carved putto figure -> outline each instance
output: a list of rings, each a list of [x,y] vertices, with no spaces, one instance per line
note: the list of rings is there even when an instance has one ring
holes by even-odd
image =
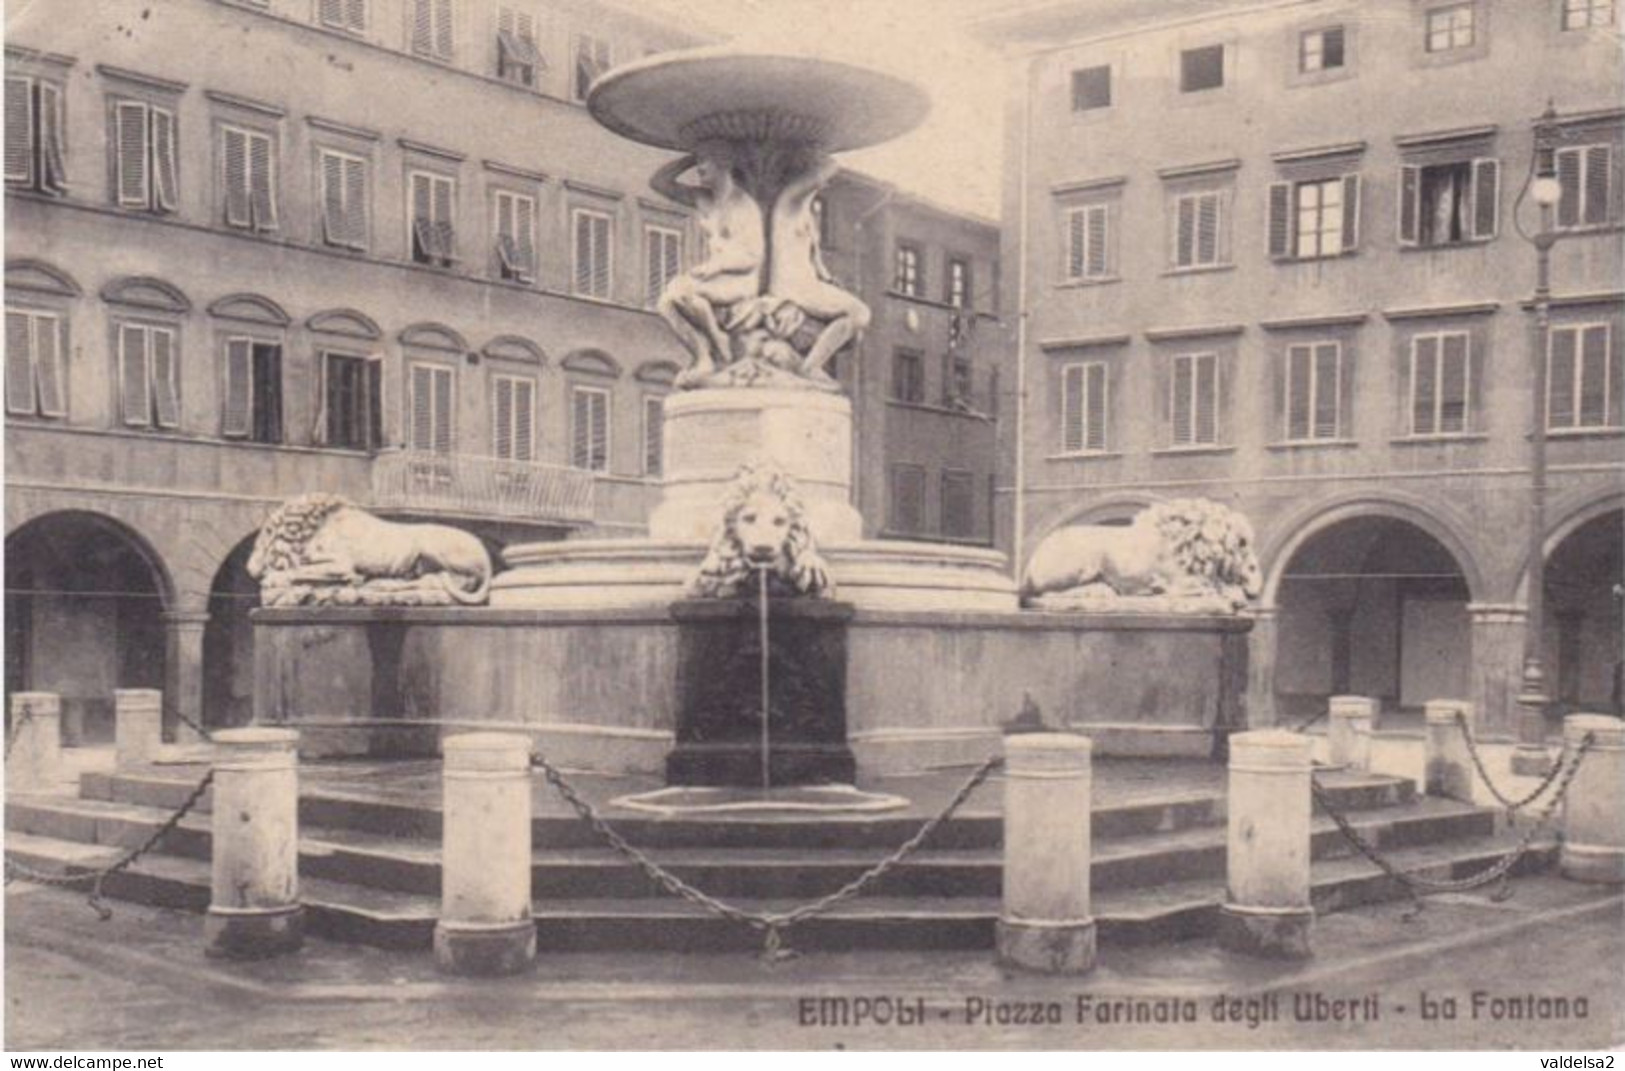
[[[1146,612],[1235,613],[1262,592],[1261,574],[1253,548],[1255,537],[1245,516],[1207,499],[1179,499],[1155,504],[1140,512],[1128,526],[1071,526],[1050,534],[1035,548],[1020,589],[1024,604],[1041,609]]]
[[[262,603],[268,607],[302,605],[480,605],[487,601],[492,570],[490,556],[478,537],[458,529],[436,524],[400,524],[379,519],[333,494],[308,494],[286,501],[269,516],[257,537],[246,571],[261,584]]]
[[[769,463],[743,464],[724,500],[723,516],[699,572],[688,587],[690,597],[731,598],[754,592],[758,572],[766,570],[769,593],[774,596],[832,597],[835,589],[826,564],[817,551],[803,503],[790,478]]]

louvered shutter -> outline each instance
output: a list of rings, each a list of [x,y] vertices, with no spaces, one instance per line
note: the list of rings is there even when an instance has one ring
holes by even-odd
[[[345,0],[319,0],[319,19],[325,25],[340,27],[345,27],[346,21]]]
[[[433,0],[413,0],[411,51],[420,55],[431,55],[434,47],[434,14],[432,10]]]
[[[5,387],[7,412],[20,414],[32,414],[36,410],[33,368],[33,318],[27,314],[8,310],[5,314],[6,328],[6,370]]]
[[[593,267],[591,262],[592,240],[592,217],[584,213],[578,213],[576,217],[575,238],[575,292],[584,295],[592,293]]]
[[[535,454],[535,383],[529,379],[515,379],[513,390],[513,417],[514,459],[524,461],[533,461]]]
[[[594,236],[592,264],[593,268],[593,286],[592,291],[595,296],[606,298],[610,297],[609,220],[604,217],[595,217],[593,221],[592,231]]]
[[[1338,435],[1340,395],[1340,348],[1335,344],[1322,344],[1315,347],[1314,354],[1315,361],[1313,431],[1313,437],[1320,439],[1334,438]]]
[[[149,113],[146,104],[122,101],[115,104],[115,136],[116,146],[115,181],[118,205],[125,207],[146,208],[149,203],[151,185],[148,165],[149,127]]]
[[[606,393],[599,392],[591,395],[592,421],[592,451],[593,467],[595,471],[609,471],[608,445],[608,426],[607,413],[608,397]]]
[[[364,361],[364,413],[366,444],[370,449],[378,449],[384,442],[383,419],[384,410],[383,362],[375,357]]]
[[[1608,418],[1609,327],[1603,325],[1594,325],[1584,329],[1581,340],[1580,359],[1580,374],[1578,387],[1579,421],[1580,426],[1593,427],[1606,425]]]
[[[240,131],[228,128],[223,130],[223,164],[225,191],[225,218],[228,225],[236,227],[249,227],[252,223],[250,164],[248,148],[248,135]]]
[[[1109,253],[1108,205],[1095,205],[1088,210],[1088,251],[1087,272],[1092,277],[1100,278],[1109,275],[1112,269]],[[968,293],[966,297],[967,305],[970,300]]]
[[[227,341],[226,354],[223,424],[222,433],[227,436],[249,436],[252,430],[253,396],[253,346],[249,339],[232,338]]]
[[[175,347],[175,336],[171,331],[154,328],[149,331],[151,344],[153,391],[156,404],[157,425],[165,427],[177,427],[180,422],[178,390],[179,386],[178,357]]]
[[[343,213],[345,242],[354,248],[360,249],[366,246],[366,179],[365,162],[359,159],[342,159],[343,185]]]
[[[1438,338],[1430,336],[1414,339],[1412,350],[1412,424],[1413,434],[1423,435],[1434,434],[1439,430],[1435,418],[1437,392]]]
[[[1194,197],[1180,197],[1177,202],[1177,216],[1174,261],[1175,267],[1187,267],[1192,265],[1195,253],[1197,220],[1196,219],[1197,209]]]
[[[416,364],[410,367],[410,445],[413,450],[426,451],[434,448],[434,427],[433,370],[426,365]]]
[[[32,184],[34,180],[35,138],[32,82],[29,78],[7,77],[5,81],[5,181]]]
[[[256,134],[248,137],[249,192],[253,223],[256,229],[274,229],[277,225],[277,220],[272,169],[271,141],[269,137]]]
[[[322,153],[321,160],[323,231],[324,241],[332,245],[342,245],[347,241],[344,208],[344,161],[332,153]]]
[[[344,17],[346,28],[358,32],[364,29],[366,24],[366,6],[367,0],[344,0]]]
[[[254,343],[252,357],[254,407],[252,433],[257,442],[280,443],[283,439],[282,414],[281,345],[268,343]]]
[[[1103,451],[1106,447],[1107,392],[1106,365],[1099,363],[1087,365],[1086,378],[1086,423],[1085,448],[1094,451]]]
[[[1076,279],[1086,277],[1086,243],[1087,227],[1086,223],[1087,209],[1073,209],[1066,213],[1066,274],[1068,278]]]
[[[450,180],[438,178],[433,181],[434,209],[435,254],[447,263],[453,259],[455,247],[455,235],[453,205],[453,185]]]
[[[591,431],[589,426],[588,393],[578,388],[572,395],[572,418],[571,423],[572,445],[572,463],[575,468],[590,469],[590,453]]]
[[[1571,328],[1554,329],[1550,336],[1548,368],[1547,423],[1551,428],[1569,428],[1575,425],[1574,395],[1575,391],[1575,366],[1578,353],[1577,332]]]
[[[34,316],[34,370],[38,395],[38,411],[43,416],[60,417],[66,415],[62,366],[62,323],[56,316]]]
[[[121,383],[121,400],[123,419],[126,424],[144,426],[151,424],[151,391],[149,379],[146,329],[133,325],[121,325],[119,332]]]
[[[1193,421],[1192,417],[1193,357],[1181,356],[1174,359],[1172,383],[1171,414],[1174,445],[1185,445],[1191,442]]]
[[[1499,193],[1499,160],[1485,158],[1473,161],[1473,237],[1482,240],[1494,238],[1498,231]]]
[[[1199,443],[1216,443],[1218,439],[1217,430],[1218,376],[1217,361],[1215,355],[1203,355],[1197,358],[1195,390],[1196,395],[1195,402],[1196,424],[1194,440]]]
[[[1420,243],[1420,168],[1413,165],[1402,165],[1400,169],[1400,187],[1398,203],[1399,221],[1398,225],[1399,243],[1403,246],[1414,246]]]
[[[1557,174],[1561,192],[1557,208],[1557,218],[1559,226],[1572,227],[1580,224],[1582,208],[1582,149],[1557,149],[1556,156]]]
[[[1458,433],[1466,430],[1467,424],[1468,359],[1466,337],[1462,335],[1447,335],[1441,342],[1439,388],[1440,433]]]
[[[493,453],[498,459],[511,460],[514,455],[513,409],[515,381],[508,377],[496,377],[493,382],[492,411],[493,441]]]
[[[454,443],[454,378],[450,369],[437,368],[432,371],[435,385],[434,402],[434,434],[433,447],[436,452],[443,454],[451,454]]]
[[[1347,252],[1357,249],[1359,244],[1360,194],[1361,180],[1358,174],[1343,176],[1342,183],[1342,251]]]
[[[414,260],[425,261],[431,257],[433,237],[431,231],[433,215],[433,199],[429,175],[414,172],[410,177],[412,204],[411,228]]]
[[[163,212],[174,212],[178,206],[178,173],[175,118],[172,113],[154,107],[151,111],[152,161],[154,198],[152,207]]]
[[[663,400],[657,397],[644,399],[644,473],[650,476],[660,476],[663,471]]]
[[[647,233],[646,292],[646,304],[653,306],[659,298],[662,284],[663,235],[659,231],[651,229]]]
[[[1583,222],[1588,225],[1607,223],[1610,217],[1610,180],[1611,148],[1607,145],[1595,145],[1584,148],[1584,207]]]
[[[536,255],[534,233],[535,204],[531,199],[521,197],[513,199],[514,223],[514,234],[522,277],[528,280],[534,276],[536,268]]]
[[[682,266],[682,239],[680,234],[674,232],[665,234],[663,258],[662,290],[680,273]]]
[[[1219,262],[1218,245],[1221,222],[1219,217],[1220,209],[1220,202],[1218,194],[1209,194],[1201,197],[1198,201],[1196,263],[1203,265],[1211,265]]]
[[[1312,346],[1294,345],[1288,349],[1287,376],[1287,437],[1289,441],[1302,441],[1310,436],[1310,424],[1312,361]]]
[[[1268,190],[1267,227],[1267,239],[1269,255],[1273,258],[1285,258],[1290,256],[1292,247],[1292,222],[1291,205],[1292,187],[1290,183],[1272,183]]]

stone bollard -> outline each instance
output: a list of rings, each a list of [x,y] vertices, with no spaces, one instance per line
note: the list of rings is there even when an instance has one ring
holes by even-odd
[[[1370,764],[1371,733],[1376,723],[1378,701],[1372,698],[1357,696],[1334,696],[1329,699],[1328,760],[1331,765],[1345,766],[1358,771],[1368,771]]]
[[[1275,729],[1233,735],[1230,739],[1228,790],[1227,902],[1221,910],[1217,932],[1219,945],[1229,950],[1273,958],[1307,958],[1310,954],[1310,936],[1314,914],[1310,894],[1310,846],[1312,742],[1300,734]]]
[[[260,958],[297,950],[302,944],[305,917],[298,896],[298,780],[295,730],[268,728],[221,730],[214,739],[220,750],[214,762],[211,901],[205,919],[206,953],[211,956],[244,959]]]
[[[162,744],[162,692],[154,689],[119,689],[114,692],[115,759],[118,766],[123,767],[148,763],[154,761]]]
[[[1593,743],[1569,787],[1563,806],[1563,838],[1560,856],[1560,872],[1566,877],[1580,881],[1613,884],[1625,883],[1625,722],[1615,717],[1593,714],[1575,714],[1564,718],[1567,761],[1572,761],[1586,733],[1594,734]]]
[[[1092,969],[1096,956],[1096,925],[1091,913],[1091,741],[1083,736],[1057,733],[1030,733],[1005,736],[1003,903],[996,929],[997,957],[1003,963],[1049,973],[1078,974]]]
[[[1473,802],[1475,776],[1468,741],[1462,731],[1460,720],[1465,716],[1469,734],[1474,730],[1472,704],[1455,700],[1432,700],[1425,704],[1424,790],[1426,795]]]
[[[433,938],[437,966],[450,973],[488,976],[514,974],[530,966],[535,957],[536,933],[531,910],[531,825],[530,738],[518,734],[470,733],[446,737],[443,743],[443,792],[442,908]]]
[[[5,759],[7,788],[21,791],[45,791],[55,788],[62,775],[61,700],[59,694],[46,692],[19,692],[12,695],[9,746]]]

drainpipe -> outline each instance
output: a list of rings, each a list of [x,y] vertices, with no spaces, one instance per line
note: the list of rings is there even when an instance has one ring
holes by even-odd
[[[853,395],[864,407],[864,412],[859,412],[855,404],[852,432],[852,505],[861,512],[861,491],[863,484],[863,472],[861,447],[863,439],[863,420],[869,403],[865,394],[867,359],[866,348],[867,337],[854,340],[852,347],[854,363]],[[854,224],[854,270],[853,291],[863,300],[864,294],[865,240],[867,236],[867,221],[895,198],[896,188],[888,183],[882,197],[873,205],[860,214]],[[882,310],[871,310],[873,314],[870,330],[876,329]]]
[[[1026,449],[1025,445],[1027,390],[1028,279],[1030,224],[1029,188],[1032,115],[1032,90],[1034,59],[1028,56],[1023,78],[1021,146],[1019,163],[1017,295],[1015,433],[1013,502],[1012,569],[1014,578],[1019,582],[1023,570],[1026,517]]]

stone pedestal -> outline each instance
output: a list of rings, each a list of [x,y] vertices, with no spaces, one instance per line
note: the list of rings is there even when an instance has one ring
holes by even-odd
[[[298,893],[298,827],[297,732],[283,729],[247,728],[217,732],[213,742],[221,749],[214,765],[211,900],[205,919],[206,952],[211,956],[250,959],[294,951],[302,945],[304,920]]]
[[[1096,954],[1096,925],[1091,913],[1091,742],[1083,736],[1051,733],[1009,735],[1005,739],[1005,773],[1003,905],[996,929],[997,956],[1005,964],[1051,973],[1078,974],[1092,969]]]
[[[656,541],[709,541],[719,520],[719,503],[743,462],[769,459],[794,480],[806,506],[810,527],[820,543],[855,542],[862,537],[862,519],[851,503],[852,459],[852,414],[850,401],[842,395],[808,390],[739,389],[700,390],[669,395],[664,401],[663,446],[664,475],[662,500],[649,517],[649,536]]]
[[[1463,733],[1461,721],[1465,717],[1468,733],[1475,732],[1472,704],[1454,700],[1433,700],[1425,704],[1424,784],[1426,794],[1469,802],[1473,801],[1474,771],[1467,740]]]
[[[155,689],[117,689],[114,693],[115,754],[117,765],[121,767],[145,764],[153,761],[162,745],[162,692]]]
[[[1328,744],[1328,759],[1331,764],[1346,766],[1363,771],[1369,769],[1371,734],[1377,720],[1378,700],[1357,696],[1334,696],[1329,699]]]
[[[531,910],[531,829],[530,738],[519,734],[471,733],[447,737],[444,742],[443,793],[442,906],[433,941],[437,966],[450,973],[487,976],[515,974],[529,967],[535,958],[536,933]]]
[[[16,791],[45,791],[54,788],[61,774],[61,697],[54,692],[17,692],[11,696],[10,750],[5,759],[7,788]]]
[[[1625,722],[1615,717],[1592,714],[1575,714],[1564,719],[1566,755],[1574,756],[1587,732],[1594,735],[1594,741],[1571,784],[1563,805],[1563,842],[1560,855],[1561,874],[1574,880],[1611,884],[1625,883]]]
[[[1273,958],[1308,958],[1314,913],[1310,897],[1311,741],[1299,734],[1278,730],[1242,733],[1231,737],[1228,779],[1227,901],[1221,911],[1217,935],[1220,946],[1230,950]]]
[[[695,600],[674,603],[670,611],[678,626],[676,746],[666,760],[669,784],[762,787],[762,699],[760,605],[755,600]],[[770,599],[768,629],[769,673],[767,753],[770,785],[853,783],[856,763],[847,740],[847,642],[853,611],[848,604],[807,599]]]

